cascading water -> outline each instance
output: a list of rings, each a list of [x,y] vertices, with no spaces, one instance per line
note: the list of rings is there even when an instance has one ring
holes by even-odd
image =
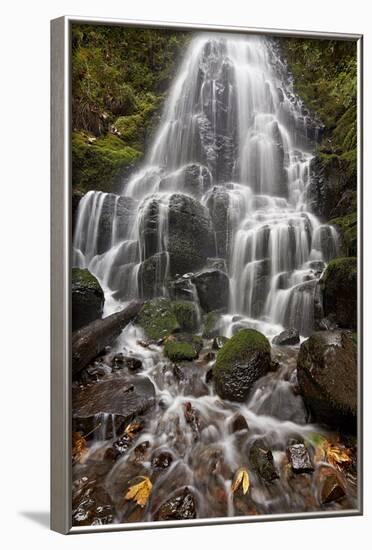
[[[74,243],[74,265],[89,267],[115,299],[123,300],[146,294],[143,288],[144,262],[152,257],[152,295],[166,295],[172,261],[168,253],[168,210],[172,194],[190,195],[208,209],[213,221],[215,204],[220,196],[224,200],[226,220],[225,234],[216,233],[210,255],[224,257],[227,261],[230,284],[229,316],[225,318],[227,334],[231,332],[231,318],[235,314],[245,317],[246,326],[257,325],[270,336],[282,327],[295,327],[306,337],[313,328],[313,306],[316,283],[327,261],[337,254],[338,241],[336,230],[319,222],[306,208],[306,188],[309,182],[309,168],[315,136],[310,122],[302,114],[303,105],[293,93],[286,67],[278,55],[274,44],[264,38],[202,35],[193,40],[169,95],[161,121],[143,168],[124,184],[122,197],[96,192],[89,192],[80,203]],[[131,221],[123,223],[125,213]],[[110,300],[107,312],[115,301]]]
[[[189,272],[208,270],[211,263],[226,271],[229,278],[229,295],[222,321],[227,336],[242,327],[256,327],[270,337],[286,327],[298,329],[303,337],[313,330],[316,285],[327,262],[337,254],[338,240],[335,229],[321,223],[306,207],[306,190],[310,176],[309,167],[317,137],[313,122],[303,114],[303,105],[294,93],[285,63],[280,59],[274,41],[255,36],[215,35],[209,33],[193,38],[169,94],[159,126],[142,168],[123,184],[122,195],[88,192],[79,204],[74,241],[73,265],[87,268],[97,276],[106,292],[105,315],[122,307],[124,302],[135,297],[168,296],[173,281],[185,278],[187,299],[199,300]],[[151,519],[157,506],[185,485],[191,487],[197,501],[198,517],[208,517],[316,510],[320,507],[311,478],[288,478],[286,472],[286,449],[290,441],[305,441],[313,456],[311,433],[323,430],[309,423],[301,397],[296,393],[296,350],[277,351],[281,367],[257,382],[247,402],[239,404],[221,400],[205,381],[214,359],[203,359],[182,369],[168,361],[158,345],[143,346],[144,335],[138,326],[128,325],[112,350],[142,360],[143,373],[154,383],[157,405],[134,448],[114,464],[105,479],[105,487],[116,505],[116,521]],[[250,449],[259,440],[273,450],[273,462],[281,477],[276,486],[269,486],[252,473],[251,501],[243,503],[231,495],[231,478],[236,469],[247,464]],[[154,502],[144,515],[132,518],[130,506],[122,497],[124,484],[136,476],[152,475]],[[161,475],[147,456],[148,447],[154,455],[167,455],[172,465]],[[247,431],[231,428],[238,414],[247,424]],[[102,449],[97,442],[90,454],[91,459],[102,460]]]

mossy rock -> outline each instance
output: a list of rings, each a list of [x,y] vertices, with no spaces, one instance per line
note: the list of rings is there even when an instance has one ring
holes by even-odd
[[[213,378],[216,391],[220,397],[235,401],[245,401],[253,385],[259,378],[263,376],[270,370],[271,362],[271,348],[268,339],[261,333],[253,329],[243,329],[226,342],[222,348],[218,353],[215,366],[213,368]]]
[[[87,269],[73,268],[71,276],[72,308],[72,331],[77,330],[93,321],[102,317],[104,302],[104,293],[98,281]]]
[[[321,279],[320,283],[322,292],[323,306],[325,316],[332,316],[340,328],[349,328],[355,330],[357,326],[357,259],[355,258],[336,258],[329,263]]]
[[[308,408],[316,421],[337,427],[344,431],[349,430],[354,431],[356,427],[357,411],[357,343],[355,339],[355,334],[345,330],[315,332],[301,345],[297,363],[297,376],[301,394]]]
[[[356,256],[357,252],[357,212],[352,213],[341,217],[330,219],[329,224],[336,226],[339,232],[341,239],[341,243],[344,254],[348,256]]]
[[[172,308],[177,320],[181,327],[181,331],[193,333],[198,330],[198,313],[196,304],[194,302],[182,300],[172,302]]]
[[[150,339],[157,340],[167,337],[175,332],[180,331],[181,327],[177,320],[173,310],[171,301],[164,298],[157,298],[145,303],[140,313],[137,318],[137,322],[144,330],[146,334]]]
[[[84,132],[74,132],[72,136],[72,170],[74,186],[82,191],[97,190],[109,192],[113,190],[123,176],[128,175],[142,155],[140,151],[123,144],[119,137],[109,134],[103,137],[95,138]]]
[[[202,338],[196,335],[180,334],[176,336],[170,336],[166,341],[164,347],[164,353],[170,360],[175,362],[186,361],[191,361],[197,358],[202,348],[203,343]]]
[[[221,316],[219,312],[215,311],[211,311],[203,316],[203,337],[208,338],[212,338],[216,336],[220,335],[220,324]]]

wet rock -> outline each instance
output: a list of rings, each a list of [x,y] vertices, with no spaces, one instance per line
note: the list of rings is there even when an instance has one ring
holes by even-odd
[[[138,285],[141,298],[150,299],[162,295],[163,291],[163,282],[166,276],[168,263],[168,258],[166,252],[157,252],[144,260],[139,267],[138,276]],[[124,293],[117,292],[114,297],[117,299],[123,299],[127,298],[125,285],[124,287]]]
[[[216,336],[213,340],[212,345],[212,349],[218,350],[222,349],[222,348],[229,339],[227,337],[223,336]]]
[[[271,362],[271,350],[270,345],[266,337],[257,331],[252,329],[246,329],[240,331],[228,341],[218,353],[215,366],[213,368],[213,376],[215,389],[219,396],[225,399],[236,401],[245,401],[254,383],[263,376],[270,370]]]
[[[326,504],[337,501],[341,499],[345,496],[345,491],[335,474],[329,474],[325,479],[322,486],[321,491],[320,499],[322,504]]]
[[[322,292],[324,313],[326,317],[333,315],[340,328],[349,328],[355,330],[357,325],[357,314],[358,310],[357,303],[357,258],[338,258],[331,261],[328,265],[321,279],[320,284]]]
[[[205,312],[209,312],[218,309],[223,309],[227,307],[229,295],[229,279],[226,273],[218,269],[210,269],[210,270],[199,273],[194,276],[193,281],[196,287],[200,304]]]
[[[212,368],[208,370],[206,374],[205,380],[207,384],[211,382],[213,379],[213,368]]]
[[[226,261],[224,258],[207,258],[206,264],[206,268],[209,269],[217,269],[223,271],[223,272],[227,272],[227,268]]]
[[[269,483],[280,477],[275,467],[271,450],[267,449],[264,444],[264,443],[260,441],[256,441],[252,446],[249,453],[249,458],[251,467],[257,474],[260,478]]]
[[[216,238],[217,250],[218,255],[223,258],[227,257],[230,245],[231,225],[229,217],[229,207],[230,201],[228,192],[224,186],[214,186],[212,190],[208,194],[206,205],[209,210],[213,224]]]
[[[191,361],[197,358],[202,348],[202,339],[197,335],[179,334],[178,335],[167,338],[164,347],[164,353],[170,360],[175,362],[186,361]]]
[[[236,414],[233,418],[231,422],[231,430],[233,433],[244,430],[248,430],[249,429],[248,424],[244,416],[240,414]]]
[[[114,508],[110,496],[100,484],[86,476],[82,477],[74,481],[73,486],[72,519],[73,526],[105,525],[112,523],[115,515]]]
[[[169,201],[168,220],[168,243],[169,267],[171,278],[192,271],[194,272],[202,268],[207,258],[211,256],[214,246],[212,224],[208,210],[193,198],[179,193],[172,195]]]
[[[184,402],[184,414],[186,422],[191,426],[192,430],[194,433],[195,437],[198,437],[200,430],[200,418],[199,411],[192,406],[190,402],[186,402],[185,404]]]
[[[309,454],[304,444],[300,443],[289,446],[287,450],[287,455],[292,467],[292,470],[296,473],[304,473],[313,471],[314,469],[311,462]]]
[[[148,337],[156,341],[180,330],[180,326],[173,310],[171,301],[167,300],[164,298],[158,298],[145,303],[140,313],[137,318],[137,322],[144,330]]]
[[[106,431],[106,438],[112,437],[114,431],[118,431],[123,428],[124,424],[136,416],[145,412],[155,404],[155,392],[153,384],[147,377],[137,377],[124,380],[120,378],[115,378],[97,383],[91,386],[73,392],[72,401],[74,431],[80,431],[83,433],[87,433],[95,427],[108,415],[111,417],[111,421],[108,425]]]
[[[155,514],[154,519],[157,521],[180,520],[194,519],[197,517],[196,508],[196,501],[191,491],[186,486],[180,494],[173,497],[168,500],[163,504],[160,507]]]
[[[199,324],[199,319],[198,310],[196,304],[192,302],[183,300],[178,300],[173,302],[172,303],[172,309],[179,324],[182,331],[192,333],[197,331]]]
[[[207,167],[197,163],[193,163],[184,166],[178,170],[170,174],[162,179],[159,184],[159,191],[180,191],[184,193],[189,194],[198,199],[200,199],[204,193],[212,186],[212,175]]]
[[[143,441],[134,448],[134,459],[136,463],[139,463],[144,461],[148,459],[149,451],[151,446],[149,441]]]
[[[221,330],[221,316],[220,312],[216,311],[211,311],[203,316],[203,338],[212,338],[219,335]]]
[[[104,293],[97,279],[86,269],[73,268],[72,271],[71,289],[72,295],[72,330],[75,331],[97,319],[102,317],[104,302]]]
[[[155,453],[151,459],[151,464],[152,468],[157,469],[165,469],[169,468],[173,461],[173,457],[171,453],[167,451],[163,451]]]
[[[169,283],[169,289],[170,297],[174,300],[185,300],[194,301],[196,292],[195,287],[192,281],[193,274],[185,274],[182,276],[177,278]]]
[[[300,341],[299,334],[298,330],[294,329],[286,329],[276,336],[274,338],[272,341],[272,344],[277,345],[295,345],[299,343]]]
[[[302,396],[307,406],[316,420],[334,426],[353,431],[356,429],[357,409],[357,344],[351,333],[347,331],[323,331],[315,333],[301,345],[297,365],[297,372],[298,382]]]
[[[136,371],[142,369],[142,362],[141,360],[134,357],[126,356],[122,353],[121,352],[116,354],[115,354],[113,358],[113,365],[115,369],[127,368],[131,371]]]

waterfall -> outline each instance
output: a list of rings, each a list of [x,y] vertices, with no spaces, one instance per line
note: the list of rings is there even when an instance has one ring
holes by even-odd
[[[285,63],[280,57],[275,41],[255,36],[208,34],[198,35],[192,40],[170,90],[159,126],[142,166],[123,186],[121,195],[89,191],[80,201],[73,248],[73,265],[88,268],[98,277],[105,291],[115,302],[127,300],[138,295],[148,297],[167,294],[169,281],[177,270],[174,255],[193,245],[198,246],[199,239],[190,237],[186,244],[176,247],[172,238],[174,197],[190,197],[181,206],[189,218],[196,211],[206,219],[204,227],[210,224],[213,243],[200,245],[193,269],[204,269],[208,256],[217,256],[225,260],[230,281],[229,322],[237,315],[250,326],[259,323],[263,331],[270,334],[270,327],[295,327],[305,336],[312,332],[314,320],[314,295],[317,283],[326,264],[338,252],[338,237],[335,228],[321,223],[307,208],[306,191],[310,176],[309,168],[317,138],[313,123],[296,94]]]

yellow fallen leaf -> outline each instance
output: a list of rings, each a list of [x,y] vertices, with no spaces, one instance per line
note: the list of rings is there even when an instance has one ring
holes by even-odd
[[[125,432],[124,432],[131,440],[136,434],[136,433],[142,429],[142,426],[140,422],[132,422],[125,428]]]
[[[248,471],[244,468],[240,468],[235,474],[231,487],[233,492],[236,492],[240,486],[242,486],[242,490],[244,495],[248,492],[250,483]]]
[[[334,445],[330,445],[327,449],[326,454],[327,452],[327,458],[329,462],[335,466],[340,465],[344,465],[351,464],[352,460],[349,449],[343,448],[339,446]]]
[[[149,499],[152,489],[152,484],[149,478],[144,476],[140,476],[143,477],[143,481],[131,486],[125,495],[125,500],[132,500],[136,502],[139,506],[144,507]]]
[[[72,432],[72,458],[74,463],[80,462],[84,455],[87,451],[87,447],[86,440],[79,432]]]

